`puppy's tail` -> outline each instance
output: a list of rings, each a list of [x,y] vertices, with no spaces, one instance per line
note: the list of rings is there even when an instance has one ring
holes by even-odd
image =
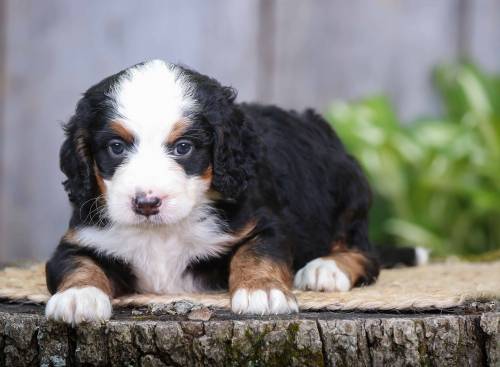
[[[421,247],[399,247],[384,245],[380,246],[377,246],[377,250],[382,268],[391,268],[401,266],[416,266],[428,264],[430,252],[428,249]]]

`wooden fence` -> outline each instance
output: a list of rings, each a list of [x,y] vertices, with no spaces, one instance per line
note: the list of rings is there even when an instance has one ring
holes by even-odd
[[[129,1],[0,0],[0,262],[22,258],[46,258],[67,226],[69,207],[60,183],[63,178],[58,169],[58,150],[62,140],[60,124],[68,119],[81,92],[105,76],[142,60],[160,58],[189,65],[237,88],[241,100],[277,103],[290,108],[313,106],[323,112],[334,99],[352,99],[385,91],[395,103],[401,116],[406,119],[436,112],[438,105],[430,84],[430,70],[436,63],[455,60],[464,55],[472,57],[487,69],[498,70],[500,66],[500,1],[493,0],[228,0]]]

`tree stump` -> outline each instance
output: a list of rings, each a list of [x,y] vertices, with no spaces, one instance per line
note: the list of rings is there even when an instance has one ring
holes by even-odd
[[[67,366],[78,365],[115,366],[344,366],[500,366],[500,308],[498,304],[479,305],[444,312],[406,313],[310,312],[287,316],[237,316],[226,310],[190,309],[178,305],[163,312],[154,308],[130,309],[116,309],[112,320],[106,323],[88,323],[75,328],[46,320],[43,315],[43,306],[31,305],[0,303],[0,366]]]

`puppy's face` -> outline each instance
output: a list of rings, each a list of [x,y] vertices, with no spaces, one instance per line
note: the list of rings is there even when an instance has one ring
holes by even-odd
[[[95,140],[95,173],[100,189],[104,196],[108,215],[113,222],[124,224],[153,223],[174,223],[187,216],[195,206],[204,202],[211,183],[210,148],[208,137],[195,131],[192,123],[181,119],[172,123],[169,130],[169,124],[158,125],[156,129],[150,129],[147,123],[143,124],[125,120],[109,122],[107,128],[96,133]]]
[[[101,192],[105,199],[107,213],[112,222],[120,224],[136,224],[147,223],[162,224],[174,223],[188,216],[193,208],[205,201],[211,183],[210,164],[211,141],[209,132],[205,130],[195,116],[196,104],[179,75],[162,62],[152,62],[132,69],[119,79],[108,94],[110,107],[107,118],[92,132],[93,155],[95,160],[94,172]]]
[[[231,88],[223,87],[215,80],[185,68],[155,60],[132,67],[105,79],[88,90],[78,104],[75,114],[65,126],[66,138],[60,152],[61,169],[67,177],[64,186],[75,209],[72,221],[73,225],[114,223],[122,225],[163,224],[176,223],[189,215],[194,208],[210,201],[209,197],[220,199],[235,199],[245,190],[254,160],[254,136],[241,111],[233,103],[236,94]]]

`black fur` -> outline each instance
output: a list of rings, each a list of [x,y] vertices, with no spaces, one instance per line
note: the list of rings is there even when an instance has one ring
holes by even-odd
[[[363,253],[367,259],[365,273],[356,285],[373,283],[378,275],[379,267],[368,237],[368,215],[371,199],[369,186],[357,163],[346,152],[344,147],[335,133],[323,118],[310,109],[302,113],[283,110],[277,107],[235,103],[236,93],[232,88],[223,87],[215,80],[183,67],[182,74],[194,87],[194,97],[200,108],[187,113],[195,129],[184,134],[195,142],[197,153],[179,162],[189,175],[201,174],[209,166],[213,167],[212,189],[221,195],[213,204],[214,210],[230,229],[236,232],[252,220],[258,225],[247,239],[255,239],[252,251],[256,256],[265,257],[289,266],[295,271],[313,259],[331,254],[333,242],[340,241],[349,249]],[[75,115],[65,127],[67,137],[61,149],[61,169],[68,178],[64,185],[74,209],[70,227],[106,225],[106,218],[90,215],[93,200],[100,195],[94,172],[94,163],[104,177],[111,178],[118,162],[109,161],[104,152],[102,135],[112,115],[107,94],[121,73],[104,80],[88,90],[78,104]],[[62,242],[47,265],[48,289],[54,293],[60,280],[71,268],[73,255],[88,256],[101,266],[122,292],[134,292],[135,278],[127,264],[78,245]],[[244,241],[235,246],[227,255],[191,264],[186,270],[214,289],[227,287],[230,258]]]
[[[99,194],[93,167],[98,147],[98,132],[112,116],[109,106],[111,101],[107,94],[123,72],[123,71],[105,79],[87,90],[77,105],[75,114],[64,127],[66,138],[60,150],[60,168],[67,178],[63,183],[69,199],[74,209],[70,224],[73,227],[87,220],[96,204],[95,200]],[[105,223],[105,219],[98,218],[98,222]]]
[[[63,239],[57,248],[53,257],[46,263],[46,280],[48,288],[51,293],[55,293],[59,284],[63,281],[63,277],[74,270],[76,265],[75,258],[84,257],[92,259],[96,264],[102,268],[104,272],[111,282],[113,290],[116,296],[131,293],[135,290],[136,279],[128,264],[115,258],[104,256],[91,248],[84,247],[69,243]]]
[[[251,125],[242,112],[234,103],[236,96],[236,91],[228,87],[223,87],[215,80],[186,68],[182,68],[185,77],[196,86],[194,97],[201,107],[201,113],[196,113],[191,117],[209,126],[213,140],[213,146],[212,159],[214,168],[212,185],[215,190],[223,194],[226,199],[237,199],[245,189],[253,171],[255,145],[257,144]]]

